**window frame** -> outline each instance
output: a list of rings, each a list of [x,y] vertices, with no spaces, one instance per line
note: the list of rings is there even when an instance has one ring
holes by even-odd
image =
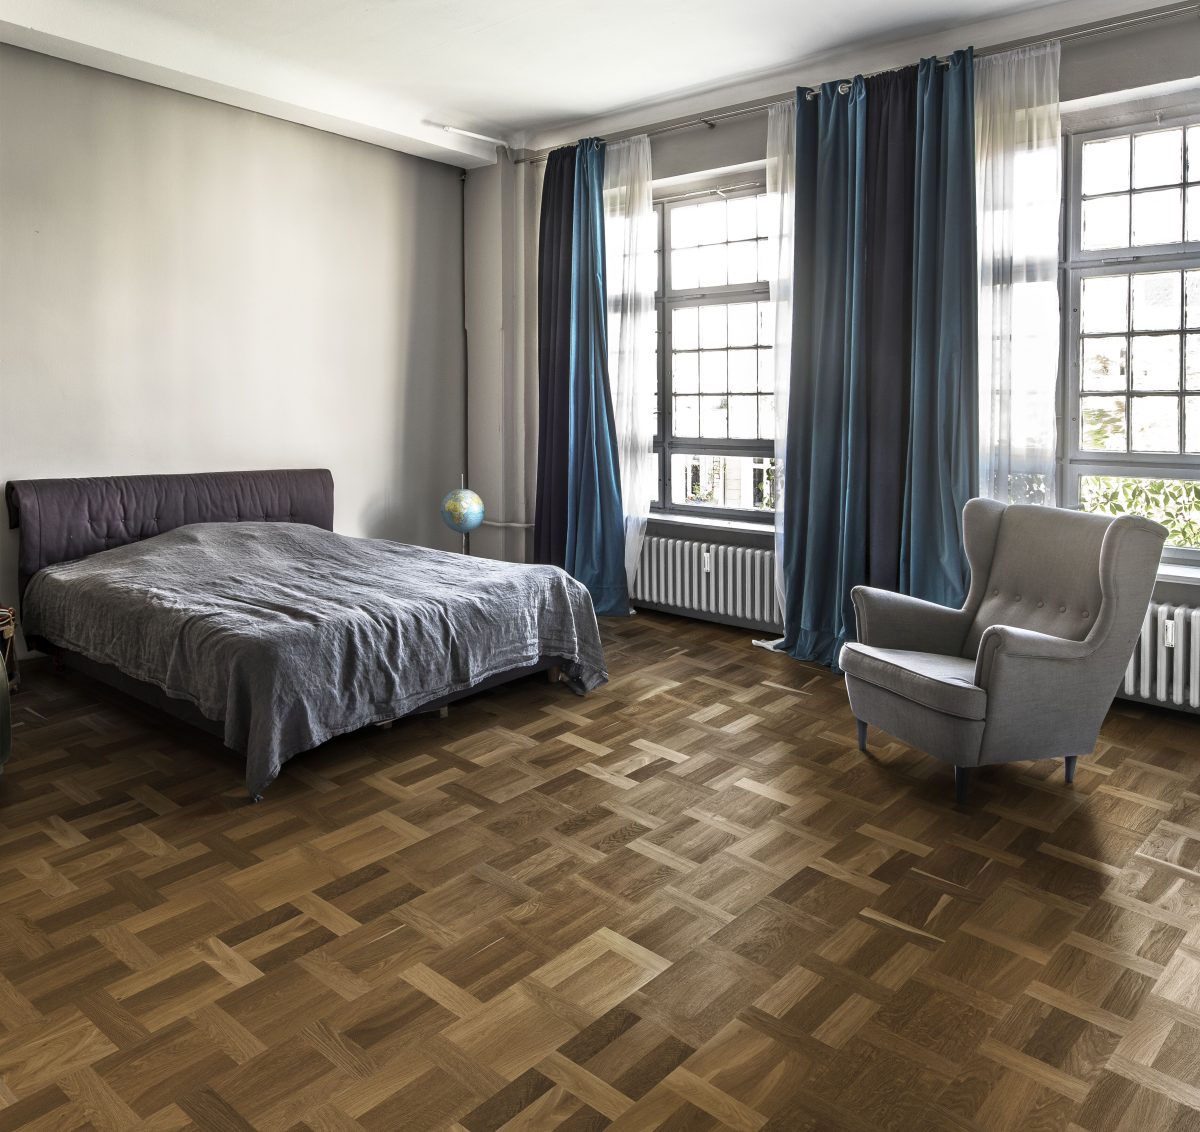
[[[671,466],[674,455],[719,455],[775,459],[774,440],[727,438],[718,439],[675,437],[671,429],[673,408],[671,362],[673,356],[672,313],[676,308],[734,303],[771,301],[770,284],[766,281],[674,290],[671,278],[671,213],[675,207],[703,202],[704,198],[722,197],[726,200],[760,195],[766,191],[765,178],[758,172],[750,182],[744,173],[735,186],[715,185],[655,199],[654,205],[658,222],[658,286],[655,296],[658,350],[656,359],[658,400],[658,429],[653,447],[658,459],[658,500],[651,506],[651,514],[766,524],[774,523],[774,509],[734,508],[672,502]]]
[[[1062,384],[1062,418],[1066,428],[1060,429],[1060,498],[1066,508],[1080,508],[1080,479],[1089,475],[1147,478],[1200,480],[1200,455],[1181,452],[1139,453],[1097,452],[1082,449],[1080,442],[1081,361],[1081,295],[1084,278],[1200,269],[1200,241],[1106,249],[1082,249],[1082,163],[1084,143],[1164,129],[1200,126],[1200,113],[1192,112],[1171,117],[1153,113],[1102,129],[1083,129],[1066,134],[1066,166],[1064,178],[1064,224],[1061,281],[1065,310],[1060,371],[1068,378]],[[1200,549],[1168,545],[1164,547],[1163,562],[1200,568]],[[1163,395],[1163,391],[1134,392],[1130,383],[1123,395],[1130,403],[1140,396]],[[1183,388],[1181,368],[1180,408],[1182,429],[1187,390]],[[1181,344],[1186,344],[1186,327],[1180,326]],[[1185,148],[1184,187],[1188,184]]]

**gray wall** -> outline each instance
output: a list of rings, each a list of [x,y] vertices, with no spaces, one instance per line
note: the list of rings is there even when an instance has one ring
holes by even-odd
[[[451,547],[458,541],[439,519],[437,502],[458,480],[463,448],[460,170],[7,46],[0,50],[0,479],[326,465],[335,476],[337,530]],[[15,535],[0,523],[0,604],[15,602]]]
[[[1171,18],[1066,42],[1062,45],[1060,91],[1063,102],[1200,76],[1200,18],[1194,10]],[[764,112],[671,131],[651,137],[654,177],[670,177],[764,159],[766,143],[766,116]],[[814,74],[811,80],[814,84],[838,76]]]
[[[1063,43],[1060,70],[1060,96],[1063,102],[1176,80],[1200,76],[1200,14],[1193,10],[1176,16]]]

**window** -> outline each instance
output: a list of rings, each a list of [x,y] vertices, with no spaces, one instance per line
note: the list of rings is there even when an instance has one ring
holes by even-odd
[[[736,188],[699,193],[659,203],[662,227],[659,281],[658,396],[659,510],[769,521],[774,509],[774,312],[769,296],[767,255],[769,212],[762,186],[742,185]]]
[[[1071,310],[1066,339],[1068,428],[1065,443],[1066,499],[1084,510],[1108,513],[1139,511],[1165,524],[1170,532],[1168,557],[1200,559],[1200,125],[1195,117],[1181,122],[1154,123],[1076,136],[1072,139],[1066,277]]]

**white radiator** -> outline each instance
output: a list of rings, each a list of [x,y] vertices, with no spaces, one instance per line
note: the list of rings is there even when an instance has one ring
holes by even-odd
[[[1129,698],[1192,710],[1200,710],[1200,608],[1153,603],[1149,607],[1119,695]]]
[[[775,555],[771,550],[648,536],[644,541],[632,595],[634,604],[705,619],[782,632],[783,620],[775,589]]]

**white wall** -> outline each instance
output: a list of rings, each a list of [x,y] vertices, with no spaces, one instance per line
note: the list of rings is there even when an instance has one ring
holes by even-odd
[[[462,308],[460,170],[7,46],[0,46],[0,479],[308,466],[330,467],[336,480],[336,529],[453,548],[457,540],[437,516],[441,494],[457,484],[462,454]],[[16,541],[4,523],[0,528],[0,604],[14,602]]]

